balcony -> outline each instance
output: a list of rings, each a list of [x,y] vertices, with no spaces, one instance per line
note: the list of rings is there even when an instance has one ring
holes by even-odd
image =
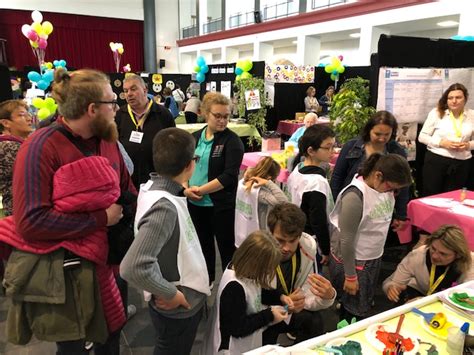
[[[275,5],[269,6],[264,7],[263,12],[263,20],[271,20],[298,14],[299,10],[298,5],[291,1],[286,1],[288,2],[283,2]]]
[[[320,9],[325,8],[331,7],[331,6],[343,4],[348,2],[350,1],[344,0],[312,0],[312,10]]]
[[[182,39],[193,37],[195,37],[199,35],[198,31],[198,27],[197,25],[194,25],[190,26],[182,28]]]
[[[256,23],[255,22],[254,11],[250,11],[252,12],[243,13],[243,14],[239,13],[230,16],[229,19],[229,28],[236,28]]]
[[[222,18],[218,18],[218,19],[211,20],[203,25],[203,34],[206,34],[215,32],[220,31],[223,29]]]

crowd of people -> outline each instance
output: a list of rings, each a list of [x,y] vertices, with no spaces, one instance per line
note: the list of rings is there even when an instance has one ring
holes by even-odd
[[[186,118],[194,121],[198,113],[206,120],[206,126],[192,134],[175,127],[173,110],[184,107],[184,97],[167,92],[164,106],[147,97],[147,85],[139,75],[126,76],[123,86],[126,104],[120,108],[107,76],[96,70],[80,70],[70,73],[58,68],[51,91],[61,113],[55,123],[34,132],[26,105],[18,99],[0,103],[0,185],[6,216],[0,220],[0,257],[7,260],[3,285],[12,303],[6,325],[8,341],[26,345],[34,335],[37,339],[57,343],[57,354],[87,354],[86,343],[93,345],[95,354],[119,354],[120,332],[130,315],[127,293],[128,283],[141,291],[148,302],[151,321],[156,331],[154,354],[190,354],[201,319],[208,313],[209,322],[202,354],[239,354],[266,344],[275,344],[279,335],[286,332],[298,342],[323,334],[324,322],[319,311],[338,304],[340,319],[361,320],[371,315],[382,262],[382,257],[389,230],[403,228],[412,176],[404,149],[396,142],[397,121],[389,111],[379,111],[372,116],[358,137],[344,145],[329,182],[323,165],[331,160],[338,139],[329,126],[309,124],[320,109],[313,86],[307,91],[308,124],[295,139],[299,154],[285,190],[275,182],[281,168],[271,157],[263,157],[257,165],[240,174],[244,148],[241,139],[227,127],[231,113],[231,100],[217,92],[206,93],[201,102],[196,96],[186,104]],[[464,233],[458,226],[443,225],[429,236],[421,247],[411,251],[383,283],[383,291],[394,306],[474,278],[473,260]],[[474,146],[472,112],[464,107],[469,94],[463,85],[455,84],[448,88],[422,128],[419,141],[428,145],[425,170],[429,181],[425,194],[453,190],[465,183],[465,166]],[[216,300],[211,310],[207,310],[207,298],[216,289]],[[218,278],[215,244],[221,258],[222,278]],[[324,104],[329,105],[335,88],[327,88]]]

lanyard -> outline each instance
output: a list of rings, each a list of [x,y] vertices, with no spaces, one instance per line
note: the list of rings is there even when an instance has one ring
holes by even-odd
[[[290,293],[286,284],[280,265],[278,265],[276,271],[281,284],[286,295],[289,295]],[[291,285],[290,291],[293,291],[293,287],[296,274],[296,261],[297,263],[296,257],[296,253],[294,253],[291,260],[292,262],[292,272]]]
[[[130,105],[127,105],[129,115],[130,115],[132,121],[136,127],[137,132],[139,128],[143,123],[145,119],[148,114],[153,103],[153,102],[151,99],[146,109],[144,114],[138,121],[136,120],[131,108]]]
[[[458,119],[456,119],[451,111],[450,112],[450,118],[452,122],[453,126],[453,128],[457,137],[460,138],[462,135],[462,129],[463,117],[463,113],[461,113]],[[458,123],[459,121],[459,125]]]
[[[430,278],[429,289],[427,295],[431,295],[436,289],[443,280],[445,277],[450,267],[448,266],[443,274],[441,276],[440,275],[436,281],[434,280],[436,267],[437,266],[433,265],[432,264],[430,274]]]

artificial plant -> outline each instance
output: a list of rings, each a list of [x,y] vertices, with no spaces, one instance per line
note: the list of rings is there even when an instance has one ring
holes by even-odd
[[[365,125],[370,117],[375,112],[375,108],[369,106],[369,81],[360,77],[357,77],[346,80],[337,94],[333,98],[330,113],[330,119],[339,143],[343,144],[357,136]]]
[[[238,93],[237,103],[239,115],[241,117],[247,117],[247,123],[252,126],[258,129],[260,133],[265,132],[266,130],[266,114],[267,110],[266,105],[264,85],[264,80],[260,78],[251,77],[253,78],[239,79],[235,83]],[[261,109],[248,111],[246,116],[246,109],[245,92],[249,90],[259,90]],[[256,142],[260,144],[261,142],[261,137],[249,137],[249,144]]]

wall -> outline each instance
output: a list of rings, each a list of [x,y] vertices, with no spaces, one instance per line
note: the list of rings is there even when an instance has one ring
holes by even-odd
[[[155,11],[157,51],[157,59],[159,64],[159,59],[165,59],[166,63],[165,67],[157,71],[163,73],[179,73],[178,53],[178,49],[176,44],[176,40],[179,39],[179,24],[178,1],[174,0],[155,0]],[[165,50],[165,46],[171,47],[171,50]]]

